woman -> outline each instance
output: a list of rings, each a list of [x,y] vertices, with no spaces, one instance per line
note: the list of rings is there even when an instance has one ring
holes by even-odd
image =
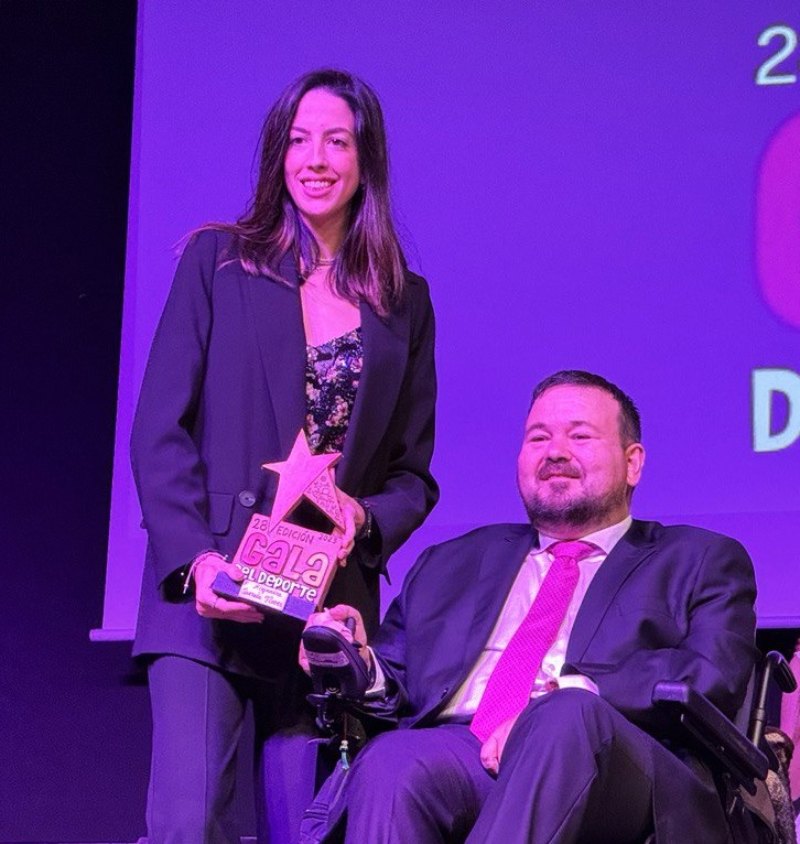
[[[425,281],[407,271],[389,211],[387,155],[382,113],[374,92],[359,79],[341,71],[323,70],[307,74],[290,85],[269,112],[263,130],[259,178],[253,202],[236,224],[210,224],[194,235],[185,249],[151,349],[133,430],[132,459],[149,541],[134,653],[148,658],[153,722],[153,754],[148,806],[149,841],[238,841],[233,806],[236,749],[247,699],[253,702],[256,725],[257,765],[268,800],[258,831],[276,841],[290,841],[309,795],[286,769],[298,765],[297,744],[265,741],[282,727],[295,729],[306,713],[303,682],[296,661],[301,623],[217,597],[210,587],[218,571],[242,577],[224,557],[234,551],[253,512],[269,512],[276,479],[260,465],[285,459],[299,430],[304,427],[314,451],[342,451],[335,475],[347,527],[342,561],[327,600],[357,605],[372,629],[378,624],[378,581],[390,555],[424,519],[439,495],[429,469],[433,443],[435,388],[432,311]]]

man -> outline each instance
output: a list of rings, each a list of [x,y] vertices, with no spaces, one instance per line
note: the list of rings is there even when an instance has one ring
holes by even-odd
[[[604,378],[582,371],[562,371],[536,386],[518,460],[518,486],[532,524],[489,526],[427,550],[413,568],[370,647],[359,651],[376,677],[364,709],[378,717],[396,719],[401,728],[375,737],[354,761],[337,812],[351,842],[560,842],[640,842],[653,830],[658,842],[726,842],[725,819],[709,772],[680,745],[680,736],[651,702],[652,687],[661,680],[688,681],[730,716],[740,707],[754,662],[754,576],[748,555],[736,541],[700,529],[632,520],[629,506],[644,465],[639,415],[631,399]],[[365,642],[365,633],[355,610],[340,605],[311,617],[309,624],[325,624],[352,640],[343,620],[356,617],[355,640]],[[690,483],[692,466],[680,467]]]

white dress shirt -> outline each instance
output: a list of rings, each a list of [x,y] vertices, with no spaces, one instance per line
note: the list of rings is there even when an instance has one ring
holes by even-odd
[[[466,679],[439,716],[441,720],[464,720],[474,714],[486,687],[489,678],[503,651],[525,617],[555,557],[546,549],[557,540],[540,532],[538,545],[529,552],[522,564],[497,621],[482,652]],[[580,687],[597,693],[597,687],[590,679],[581,675],[560,676],[574,622],[588,588],[604,560],[631,525],[632,519],[629,515],[623,521],[580,538],[597,546],[597,551],[579,561],[579,580],[554,643],[545,655],[531,691],[531,696],[538,696],[554,688]],[[368,693],[369,697],[381,696],[385,690],[385,678],[378,662],[374,660],[376,668],[376,679]]]
[[[497,621],[482,652],[465,681],[456,692],[439,717],[444,720],[456,718],[460,720],[474,714],[486,687],[488,680],[502,653],[528,612],[554,559],[553,554],[546,549],[557,540],[540,532],[538,545],[529,552],[522,564]],[[590,584],[606,557],[629,528],[632,521],[630,516],[621,522],[580,538],[597,546],[597,551],[579,561],[579,579],[554,643],[543,659],[541,668],[534,681],[530,696],[538,696],[554,688],[581,687],[597,693],[597,686],[588,678],[578,675],[559,676],[564,663],[570,635],[579,609]]]

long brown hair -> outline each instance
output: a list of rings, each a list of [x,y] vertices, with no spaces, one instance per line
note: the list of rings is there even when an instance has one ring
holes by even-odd
[[[253,275],[261,274],[282,281],[278,266],[285,255],[291,251],[297,266],[314,267],[319,257],[317,243],[288,194],[284,179],[284,162],[289,142],[290,131],[300,99],[311,89],[323,89],[345,100],[354,114],[356,141],[361,183],[351,201],[347,232],[330,272],[334,289],[341,296],[355,303],[363,299],[380,315],[384,316],[403,299],[406,286],[404,271],[406,264],[392,218],[389,191],[388,158],[383,113],[377,96],[370,86],[350,73],[333,69],[321,69],[304,74],[286,88],[267,114],[261,133],[259,175],[255,193],[242,216],[234,223],[211,223],[201,228],[228,231],[236,237],[239,259],[244,270]]]

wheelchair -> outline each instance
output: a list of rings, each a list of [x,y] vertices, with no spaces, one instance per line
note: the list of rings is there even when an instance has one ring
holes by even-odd
[[[771,651],[760,659],[751,677],[746,698],[735,721],[731,721],[704,696],[685,683],[663,681],[654,687],[652,698],[654,705],[668,711],[692,748],[711,768],[725,810],[730,844],[797,844],[786,770],[789,759],[781,756],[780,740],[767,727],[767,700],[770,687],[774,683],[782,694],[794,691],[798,685],[786,659],[778,651]],[[324,627],[310,627],[302,635],[309,661],[313,691],[307,699],[317,709],[317,726],[339,743],[339,778],[346,772],[350,757],[366,739],[363,727],[353,714],[369,686],[367,671],[357,649],[336,632]],[[652,834],[643,844],[653,844],[655,838]]]
[[[729,720],[706,698],[685,683],[663,682],[655,684],[652,703],[671,712],[700,756],[710,764],[725,810],[732,844],[796,844],[793,809],[789,792],[787,770],[792,748],[786,749],[780,732],[767,729],[767,700],[771,684],[775,684],[781,694],[795,691],[797,682],[785,657],[777,651],[770,651],[760,659],[751,677],[745,701],[735,721]]]

